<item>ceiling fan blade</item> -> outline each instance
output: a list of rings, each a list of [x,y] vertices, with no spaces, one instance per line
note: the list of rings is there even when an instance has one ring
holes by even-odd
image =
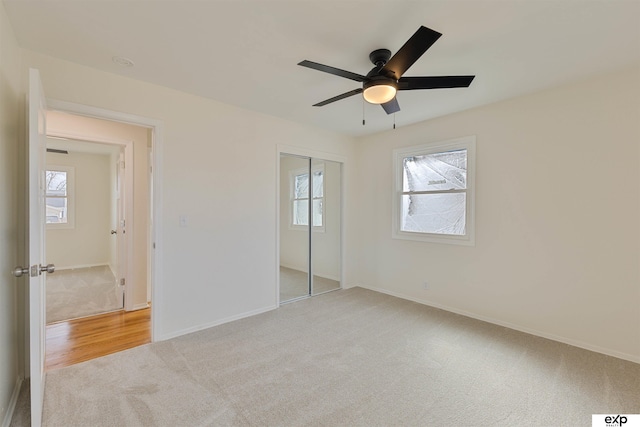
[[[344,70],[329,66],[306,60],[304,60],[297,64],[306,67],[331,74],[353,80],[359,82],[363,82],[368,79],[364,76]]]
[[[421,26],[407,42],[395,53],[381,70],[381,74],[398,80],[438,39],[442,34],[426,27]]]
[[[397,112],[401,110],[400,109],[396,96],[392,100],[386,103],[382,104],[381,105],[387,114],[392,114]]]
[[[360,93],[364,90],[362,88],[358,88],[358,89],[353,90],[334,97],[318,103],[313,105],[314,106],[323,106],[333,102],[341,100]]]
[[[468,87],[476,76],[468,75],[470,76],[442,76],[420,77],[403,77],[398,82],[398,90],[434,89],[443,88],[449,88]]]

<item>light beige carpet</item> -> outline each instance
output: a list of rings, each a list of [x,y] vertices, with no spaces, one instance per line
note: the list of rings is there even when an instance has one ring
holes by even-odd
[[[108,266],[97,266],[94,267],[60,270],[52,274],[48,274],[46,280],[46,322],[50,323],[93,315],[121,309],[123,303],[117,300],[115,277]]]
[[[155,343],[47,373],[44,409],[44,426],[423,426],[591,426],[591,413],[640,413],[640,365],[613,358],[367,290],[357,288],[332,292],[283,306],[276,310],[163,342]]]
[[[309,295],[308,282],[308,274],[309,273],[281,266],[280,267],[280,301],[282,302]],[[340,288],[340,282],[326,278],[314,275],[313,286],[313,294],[315,295]]]

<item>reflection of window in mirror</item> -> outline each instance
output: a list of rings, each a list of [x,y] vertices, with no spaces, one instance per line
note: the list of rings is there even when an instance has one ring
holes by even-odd
[[[54,166],[48,165],[46,169],[45,176],[46,206],[46,223],[48,228],[74,228],[74,214],[73,210],[74,204],[74,194],[73,190],[74,180],[74,168],[70,166]]]
[[[310,188],[309,170],[306,168],[290,171],[290,228],[295,229],[306,230],[309,223],[309,186]],[[325,227],[324,214],[324,165],[313,166],[311,179],[312,191],[312,203],[313,231],[324,231]]]

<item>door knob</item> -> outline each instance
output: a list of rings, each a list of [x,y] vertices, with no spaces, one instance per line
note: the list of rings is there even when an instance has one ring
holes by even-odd
[[[53,264],[48,264],[45,266],[40,265],[40,272],[53,273],[55,272],[55,265]]]
[[[117,234],[117,231],[116,230],[112,230],[111,229],[110,234],[114,235],[112,234]]]
[[[35,277],[44,272],[49,273],[55,273],[55,264],[47,264],[46,266],[40,265],[34,265],[30,268],[24,268],[20,266],[15,267],[12,271],[12,274],[16,277],[21,277],[24,275],[30,275],[31,277]]]
[[[21,266],[17,266],[12,270],[12,274],[16,277],[20,277],[24,275],[29,273],[29,268],[22,268]]]

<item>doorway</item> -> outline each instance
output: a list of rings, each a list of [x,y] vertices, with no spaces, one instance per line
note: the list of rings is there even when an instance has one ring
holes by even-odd
[[[151,193],[153,177],[151,173],[153,159],[148,156],[152,146],[152,130],[141,126],[50,109],[47,113],[47,170],[56,171],[66,166],[69,171],[66,176],[71,190],[66,193],[67,198],[63,214],[51,208],[50,222],[63,222],[64,224],[47,224],[46,252],[48,257],[57,265],[56,274],[48,276],[46,283],[47,295],[47,366],[70,364],[60,356],[80,352],[80,344],[72,333],[65,332],[62,341],[60,331],[82,330],[84,322],[108,321],[101,328],[109,331],[111,339],[102,337],[101,341],[113,343],[114,348],[103,348],[93,353],[95,357],[124,349],[117,338],[128,334],[128,328],[140,332],[141,321],[146,324],[146,331],[137,342],[149,342],[151,338],[150,309],[153,285],[150,272],[154,270],[151,265],[153,200]],[[140,321],[106,320],[114,317],[104,317],[111,312],[124,320],[125,313],[144,312]],[[62,316],[54,317],[56,306],[50,307],[50,301],[62,306]],[[110,323],[117,323],[116,329],[111,328]]]
[[[17,277],[28,275],[28,286],[25,292],[25,334],[25,365],[28,369],[30,384],[31,424],[40,426],[44,397],[46,334],[45,321],[45,277],[54,272],[55,266],[45,261],[45,207],[43,195],[46,151],[46,131],[53,131],[46,123],[47,114],[53,112],[63,112],[87,118],[98,118],[126,124],[134,124],[147,130],[153,151],[151,167],[148,172],[153,186],[152,201],[146,205],[150,208],[149,216],[154,220],[150,222],[148,246],[148,259],[151,264],[151,292],[158,305],[162,305],[162,275],[158,273],[162,260],[161,251],[154,250],[162,245],[162,229],[157,225],[162,223],[161,211],[162,203],[162,153],[163,125],[161,121],[145,117],[78,104],[46,98],[39,71],[30,67],[28,75],[28,88],[26,117],[27,128],[25,166],[27,170],[26,183],[27,190],[25,212],[28,219],[25,225],[25,255],[27,267],[17,266],[12,273]],[[153,342],[159,325],[155,320],[155,311],[152,307],[145,309],[150,317],[150,341]],[[133,303],[130,299],[125,305]]]
[[[124,309],[124,285],[127,275],[126,255],[127,247],[125,235],[125,194],[133,190],[126,185],[124,162],[126,145],[99,143],[50,135],[47,138],[47,150],[45,162],[45,207],[46,257],[56,265],[56,273],[46,277],[46,320],[48,324]]]
[[[282,152],[279,155],[279,260],[278,273],[279,303],[285,303],[342,288],[341,248],[342,234],[342,162],[314,157]]]

